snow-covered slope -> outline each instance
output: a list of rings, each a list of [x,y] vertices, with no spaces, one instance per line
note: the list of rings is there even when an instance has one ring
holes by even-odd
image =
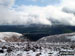
[[[75,41],[75,32],[73,33],[69,33],[56,35],[52,35],[43,37],[39,40],[36,42],[40,42],[44,43],[49,42],[47,43],[54,42],[70,42]]]
[[[20,42],[20,37],[24,36],[23,35],[19,33],[13,32],[0,32],[0,42],[9,42],[18,41],[19,40]]]

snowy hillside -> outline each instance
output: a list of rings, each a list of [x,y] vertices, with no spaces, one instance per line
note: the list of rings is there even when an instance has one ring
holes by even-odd
[[[0,42],[11,42],[16,41],[21,39],[19,38],[23,36],[23,35],[19,33],[13,32],[0,32]]]
[[[46,43],[46,42],[50,43],[51,42],[70,42],[75,41],[75,32],[73,33],[68,33],[64,34],[54,35],[46,36],[37,41],[38,42]]]

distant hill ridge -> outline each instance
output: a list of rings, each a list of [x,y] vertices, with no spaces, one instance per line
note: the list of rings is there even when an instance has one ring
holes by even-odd
[[[30,25],[26,26],[28,25],[3,25],[1,26],[0,24],[0,32],[17,32],[23,34],[27,37],[32,41],[36,41],[45,36],[54,35],[60,34],[69,33],[75,32],[75,26],[71,26],[57,25],[50,26],[48,25],[43,25],[37,24],[39,25],[32,24]]]

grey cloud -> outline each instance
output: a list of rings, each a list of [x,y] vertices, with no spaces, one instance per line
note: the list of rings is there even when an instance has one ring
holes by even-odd
[[[64,7],[62,10],[67,13],[71,13],[75,15],[75,7],[74,9],[72,8],[68,8]]]

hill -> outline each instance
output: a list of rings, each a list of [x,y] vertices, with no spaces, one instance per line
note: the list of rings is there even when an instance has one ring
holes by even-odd
[[[56,42],[54,43],[58,42],[60,43],[61,42],[75,42],[75,31],[74,33],[70,33],[62,34],[55,35],[43,37],[36,42],[45,43]]]

